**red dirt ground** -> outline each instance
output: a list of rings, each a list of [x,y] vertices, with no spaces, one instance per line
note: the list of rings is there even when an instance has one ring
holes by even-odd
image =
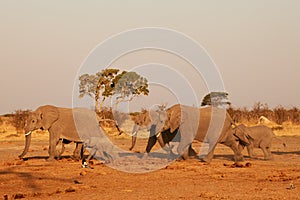
[[[46,161],[48,144],[47,139],[37,139],[33,137],[30,151],[26,156],[28,160],[22,161],[16,157],[22,152],[25,138],[12,136],[4,140],[0,140],[0,199],[16,199],[20,198],[31,199],[128,199],[300,199],[300,136],[281,137],[287,145],[285,150],[278,140],[274,140],[272,150],[274,157],[274,161],[263,161],[260,149],[255,150],[260,159],[251,159],[247,157],[242,167],[233,166],[232,153],[230,149],[222,145],[218,145],[214,160],[209,164],[204,164],[195,159],[184,161],[175,161],[168,166],[152,172],[139,174],[122,172],[111,168],[94,160],[91,168],[81,168],[81,161],[75,161],[67,157],[57,161],[51,162]],[[120,139],[114,142],[126,150],[130,145],[130,140]],[[136,150],[143,151],[146,144],[146,139],[138,139]],[[74,147],[70,144],[64,155],[70,155]],[[195,150],[199,150],[200,143],[194,143]],[[126,165],[131,165],[129,160]]]

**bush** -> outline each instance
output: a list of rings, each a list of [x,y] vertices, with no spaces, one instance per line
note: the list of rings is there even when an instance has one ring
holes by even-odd
[[[28,110],[24,110],[18,109],[20,110],[17,110],[13,113],[12,124],[16,129],[18,133],[20,133],[24,131],[25,124],[28,117],[30,111]]]
[[[278,106],[274,109],[270,109],[267,104],[263,104],[259,102],[255,103],[252,109],[242,108],[235,108],[229,107],[227,111],[233,119],[235,123],[257,123],[260,117],[263,116],[267,118],[272,121],[276,122],[277,124],[281,125],[285,122],[289,122],[295,125],[299,125],[300,123],[300,110],[296,107],[292,107],[291,109],[287,109],[282,106]]]

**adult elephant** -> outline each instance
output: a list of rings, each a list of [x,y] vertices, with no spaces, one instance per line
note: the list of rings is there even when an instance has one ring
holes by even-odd
[[[149,110],[142,110],[142,112],[132,117],[132,119],[135,123],[134,127],[132,131],[132,144],[130,148],[128,149],[132,150],[134,148],[136,141],[138,131],[146,127],[149,132],[150,130],[150,135],[148,140],[146,149],[146,153],[149,153],[153,147],[156,143],[158,141],[161,147],[164,147],[166,143],[167,145],[168,143],[169,148],[165,150],[168,150],[172,155],[173,153],[170,146],[169,146],[169,142],[173,141],[174,142],[179,142],[180,138],[180,133],[178,129],[177,128],[176,134],[174,130],[171,134],[170,129],[169,129],[162,131],[161,131],[163,128],[167,119],[167,114],[165,109],[165,105],[159,107],[159,109],[155,111],[153,110],[147,111]],[[196,153],[190,144],[189,147],[187,154],[188,152],[188,156],[196,156]],[[186,156],[185,159],[187,158]]]
[[[232,126],[232,120],[228,113],[223,109],[215,107],[208,107],[198,108],[177,104],[166,110],[168,118],[166,122],[162,131],[170,130],[171,133],[175,132],[175,130],[179,129],[181,136],[180,142],[177,149],[178,153],[184,157],[187,157],[186,153],[187,153],[186,149],[191,144],[194,139],[203,142],[208,143],[209,147],[206,155],[202,160],[206,162],[210,162],[212,160],[214,151],[217,143],[223,144],[231,148],[234,153],[234,161],[243,161],[243,156],[241,152],[238,147],[238,140],[245,144],[249,144],[249,141],[245,132],[239,132],[235,134],[235,132]]]
[[[165,144],[162,140],[163,138],[161,137],[157,138],[156,136],[163,127],[167,117],[165,109],[165,106],[159,106],[158,110],[153,110],[147,111],[149,110],[142,110],[142,112],[137,114],[137,115],[132,116],[131,118],[134,122],[134,126],[132,132],[132,144],[129,150],[133,149],[136,143],[137,135],[138,131],[143,130],[141,129],[146,129],[151,132],[150,133],[147,146],[146,148],[146,152],[149,153],[156,142],[158,138],[158,140],[161,145]]]
[[[49,134],[49,148],[48,150],[49,156],[48,160],[52,160],[58,156],[56,152],[56,146],[61,138],[63,141],[63,147],[62,152],[64,149],[64,143],[67,143],[71,141],[75,142],[77,144],[74,153],[76,157],[79,157],[82,146],[83,139],[78,133],[76,125],[74,121],[76,118],[76,123],[86,124],[88,130],[88,127],[91,123],[89,118],[84,117],[90,115],[96,119],[96,115],[95,112],[82,108],[77,108],[73,109],[69,108],[62,108],[49,105],[38,107],[35,111],[30,113],[26,123],[25,130],[26,141],[25,142],[25,147],[22,153],[19,157],[22,158],[25,156],[28,151],[30,145],[31,139],[31,135],[32,131],[39,129],[44,130],[48,130]],[[98,124],[96,121],[96,127]],[[95,131],[101,130],[100,129]]]

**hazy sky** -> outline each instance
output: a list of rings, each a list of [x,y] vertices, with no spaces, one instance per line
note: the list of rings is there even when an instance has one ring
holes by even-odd
[[[49,1],[28,0],[24,1],[8,0],[0,0],[0,89],[1,93],[0,108],[0,114],[9,113],[17,109],[34,109],[40,105],[49,104],[68,107],[72,106],[74,80],[78,78],[79,68],[92,49],[109,37],[129,29],[148,27],[159,27],[173,29],[187,35],[195,40],[204,47],[218,67],[223,78],[226,90],[233,105],[239,107],[246,106],[250,107],[257,101],[267,103],[272,107],[279,105],[288,106],[300,106],[300,96],[299,92],[300,76],[299,56],[300,50],[300,0],[254,0],[250,1],[232,0],[220,1],[216,0],[204,1],[198,0],[192,1],[166,0],[162,1],[146,0],[123,0],[97,1],[93,0],[81,1],[68,0],[62,1],[53,0]],[[163,64],[178,65],[181,61],[175,62],[178,58],[167,59],[168,55],[144,52],[142,57],[139,53],[128,55],[131,59],[124,57],[114,63],[123,67],[129,63],[140,65],[151,62],[151,58],[156,62],[164,60]],[[151,101],[161,103],[170,97],[165,96],[163,90],[158,98]],[[205,88],[196,95],[201,96],[207,92]],[[203,80],[199,80],[199,84],[203,84]],[[182,69],[186,66],[182,63]]]

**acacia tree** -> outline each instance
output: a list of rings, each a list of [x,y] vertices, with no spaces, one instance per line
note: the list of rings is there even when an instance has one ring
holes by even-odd
[[[147,79],[141,76],[135,72],[129,72],[123,71],[121,74],[117,75],[114,81],[115,89],[114,88],[114,93],[116,100],[115,106],[116,105],[117,106],[120,102],[124,102],[131,101],[136,97],[140,95],[148,95],[149,93],[148,87],[148,83]]]
[[[135,72],[129,72],[123,71],[119,74],[119,69],[105,69],[100,72],[96,73],[96,75],[83,74],[79,78],[80,81],[79,88],[80,97],[87,95],[94,99],[95,105],[95,111],[99,113],[102,109],[105,101],[107,97],[112,97],[110,96],[116,95],[116,101],[115,105],[117,106],[119,102],[131,101],[135,97],[141,94],[146,95],[149,93],[147,79],[139,75]]]
[[[222,106],[231,105],[231,104],[228,99],[228,93],[224,92],[211,92],[204,97],[202,101],[201,106],[209,105],[214,106]]]
[[[105,99],[113,94],[113,87],[114,87],[113,83],[114,79],[119,71],[119,69],[105,69],[100,72],[98,72],[94,75],[84,74],[79,77],[80,82],[79,87],[79,93],[80,93],[79,97],[81,98],[86,95],[87,95],[94,99],[95,105],[95,111],[98,112],[102,109]]]

